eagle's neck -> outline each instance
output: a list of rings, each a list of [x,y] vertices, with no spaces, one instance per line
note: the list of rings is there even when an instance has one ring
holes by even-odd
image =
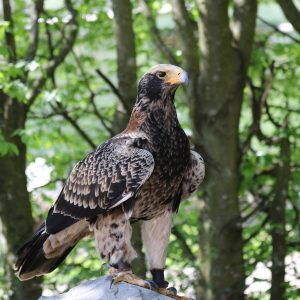
[[[134,131],[139,132],[141,131],[151,136],[167,131],[172,131],[172,128],[176,127],[180,127],[176,111],[174,104],[174,93],[161,94],[159,99],[153,100],[146,96],[140,97],[139,96],[137,100],[132,112],[126,131]]]
[[[174,151],[181,150],[176,148],[181,147],[180,143],[188,144],[188,140],[178,120],[176,111],[173,99],[163,99],[155,101],[150,101],[149,98],[145,98],[141,101],[136,103],[132,113],[131,118],[125,131],[126,133],[137,137],[142,136],[146,138],[151,146],[151,150],[157,153],[165,153],[172,149]]]

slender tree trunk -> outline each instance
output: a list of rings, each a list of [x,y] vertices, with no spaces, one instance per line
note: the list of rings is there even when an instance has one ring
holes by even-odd
[[[227,300],[244,299],[245,275],[243,256],[242,226],[238,199],[239,185],[239,121],[247,68],[253,40],[256,11],[256,2],[249,0],[234,1],[234,18],[230,21],[228,14],[228,1],[218,1],[204,0],[198,2],[199,13],[200,73],[198,84],[191,106],[191,115],[193,130],[196,146],[205,158],[207,169],[207,174],[204,186],[205,190],[205,208],[200,214],[201,223],[200,236],[201,260],[205,266],[205,280],[201,280],[200,284],[206,283],[203,290],[206,292],[200,296],[204,299]]]
[[[117,113],[115,115],[115,124],[114,122],[115,132],[123,130],[129,119],[131,110],[135,102],[137,93],[136,78],[136,63],[135,40],[133,29],[132,10],[130,1],[128,0],[121,1],[113,0],[112,4],[114,15],[114,25],[117,48],[117,58],[118,88],[123,100],[118,107]]]
[[[18,150],[18,155],[7,155],[0,157],[0,228],[3,235],[5,244],[2,250],[4,258],[5,279],[9,290],[7,294],[11,300],[36,299],[41,295],[41,279],[35,279],[28,282],[20,282],[14,274],[13,267],[15,255],[18,248],[26,241],[33,231],[33,220],[31,212],[31,207],[27,190],[27,181],[25,172],[26,164],[26,146],[21,140],[20,136],[16,135],[16,131],[25,128],[26,108],[24,104],[15,99],[10,98],[0,90],[0,131],[3,135],[6,141],[15,144]],[[5,33],[5,37],[6,45],[9,51],[9,62],[14,64],[17,60],[17,53],[14,32],[14,26],[11,8],[9,0],[3,0],[3,6],[4,20],[9,22],[9,29]]]
[[[123,1],[113,0],[112,3],[114,15],[114,23],[117,46],[118,83],[119,91],[123,99],[122,103],[118,105],[116,113],[114,117],[114,132],[119,132],[125,129],[130,116],[130,112],[135,102],[137,93],[136,63],[135,40],[133,29],[132,10],[130,0],[121,0]],[[134,247],[138,254],[138,258],[133,263],[133,269],[134,273],[142,277],[146,277],[146,270],[145,257],[142,251],[142,243],[140,227],[138,223],[133,224],[132,242]]]
[[[17,129],[24,129],[25,119],[25,106],[14,99],[10,99],[1,93],[1,101],[4,101],[3,109],[0,113],[0,129],[4,135],[6,141],[13,143],[18,147],[19,155],[6,155],[0,158],[0,206],[1,230],[5,239],[5,247],[3,251],[5,267],[5,278],[10,286],[10,300],[37,299],[41,293],[41,279],[36,279],[26,282],[20,282],[14,274],[13,267],[15,254],[18,249],[28,238],[32,234],[33,228],[33,222],[29,197],[27,190],[27,184],[25,172],[26,164],[26,146],[22,142],[19,136],[13,135]]]
[[[192,21],[186,8],[184,0],[172,0],[173,15],[179,35],[182,52],[183,61],[182,63],[184,68],[188,73],[190,82],[187,95],[188,103],[191,112],[194,111],[193,105],[196,104],[198,97],[198,90],[199,86],[198,83],[200,71],[199,68],[200,63],[199,56],[199,49],[197,37],[197,33],[193,25]]]
[[[271,232],[272,240],[272,270],[271,300],[281,300],[285,299],[285,283],[284,279],[285,275],[286,238],[286,232],[285,227],[286,223],[285,216],[286,200],[288,196],[288,192],[290,173],[290,159],[291,151],[288,137],[286,137],[281,140],[280,149],[280,162],[277,171],[276,192],[271,207],[271,220],[272,228]]]

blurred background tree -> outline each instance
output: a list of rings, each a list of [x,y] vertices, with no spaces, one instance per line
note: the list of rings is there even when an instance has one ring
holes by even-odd
[[[299,299],[300,247],[299,231],[300,155],[299,149],[300,73],[300,2],[295,0],[231,0],[172,0],[168,1],[140,0],[63,1],[39,0],[34,1],[2,0],[0,28],[0,249],[0,299],[37,299],[41,292],[45,295],[64,291],[85,279],[96,278],[102,274],[101,265],[92,240],[82,241],[59,269],[44,278],[21,283],[14,276],[12,266],[17,248],[30,236],[33,229],[43,221],[50,206],[58,194],[73,165],[92,149],[124,128],[135,100],[137,79],[151,66],[158,63],[170,63],[180,65],[188,71],[191,82],[189,87],[178,92],[176,104],[180,121],[191,140],[192,146],[204,156],[207,168],[205,183],[195,196],[182,204],[172,232],[167,263],[169,281],[187,294],[198,299],[269,299],[273,300]],[[133,241],[140,254],[134,266],[138,274],[145,276],[146,270],[139,229],[135,225]]]

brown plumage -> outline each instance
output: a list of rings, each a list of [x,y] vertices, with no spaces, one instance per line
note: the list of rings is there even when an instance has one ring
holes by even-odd
[[[148,71],[142,78],[139,84],[137,100],[127,127],[124,131],[103,144],[76,165],[73,169],[59,197],[49,212],[46,222],[34,235],[31,240],[20,249],[16,266],[17,275],[22,281],[54,270],[81,238],[94,232],[99,254],[120,271],[129,270],[131,261],[135,258],[136,254],[130,243],[131,231],[130,222],[142,221],[142,236],[154,281],[160,286],[165,286],[163,272],[172,219],[179,207],[180,201],[194,191],[202,181],[204,176],[204,164],[200,155],[190,150],[189,141],[178,121],[174,104],[175,91],[179,85],[187,82],[187,74],[178,67],[170,65],[157,65]]]

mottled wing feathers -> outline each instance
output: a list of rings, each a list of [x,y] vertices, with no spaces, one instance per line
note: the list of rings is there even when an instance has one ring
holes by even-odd
[[[191,151],[191,164],[189,168],[186,171],[183,178],[182,185],[182,199],[185,199],[189,197],[198,187],[202,182],[205,176],[205,166],[204,161],[200,154],[194,151]]]
[[[87,218],[91,218],[120,204],[132,197],[143,184],[148,179],[152,172],[154,167],[154,160],[152,155],[149,151],[132,146],[132,141],[122,138],[111,140],[101,146],[95,151],[91,153],[74,167],[69,177],[61,194],[54,207],[54,212],[60,212],[78,219]]]

